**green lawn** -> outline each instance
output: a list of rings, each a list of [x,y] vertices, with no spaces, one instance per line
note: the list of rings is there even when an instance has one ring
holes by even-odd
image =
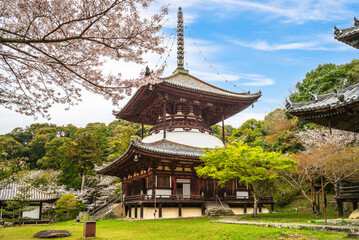
[[[262,214],[258,214],[258,218],[252,218],[250,214],[245,217],[240,220],[249,221],[272,222],[279,222],[288,223],[292,222],[299,223],[316,223],[323,224],[323,222],[319,222],[313,221],[313,215],[311,212],[307,211],[292,211],[288,212],[277,212]],[[333,210],[330,210],[326,213],[327,219],[338,219],[338,212]],[[315,220],[324,220],[324,218],[323,214],[320,216],[315,216]],[[348,217],[348,213],[347,215],[346,213],[344,217]]]
[[[208,240],[213,239],[324,239],[328,240],[333,239],[340,239],[345,238],[346,234],[342,233],[316,232],[317,231],[284,229],[238,225],[210,223],[211,218],[199,218],[197,219],[154,220],[138,221],[108,220],[99,220],[97,223],[96,233],[97,239],[189,239],[204,239]],[[72,231],[72,236],[62,239],[82,239],[83,224],[74,224],[74,220],[68,222],[56,223],[52,225],[39,225],[4,228],[0,228],[0,239],[9,240],[36,239],[32,237],[36,232],[47,229],[64,230]]]

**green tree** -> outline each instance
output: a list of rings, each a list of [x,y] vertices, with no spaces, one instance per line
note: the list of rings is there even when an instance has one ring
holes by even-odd
[[[95,165],[100,165],[105,159],[105,153],[106,146],[103,141],[103,137],[104,136],[89,132],[83,132],[77,134],[76,138],[72,141],[68,142],[62,146],[64,154],[64,159],[61,164],[61,168],[60,183],[65,185],[69,188],[79,189],[83,183],[84,175],[90,174],[95,174],[94,169]]]
[[[339,90],[359,82],[359,60],[354,60],[349,63],[337,66],[337,65],[331,63],[318,66],[315,70],[312,70],[306,74],[305,78],[300,82],[297,83],[295,87],[295,92],[291,94],[289,98],[293,102],[301,102],[310,101],[312,94],[318,95],[325,94],[331,92],[335,89]]]
[[[114,136],[110,138],[109,143],[109,149],[110,155],[109,155],[107,160],[109,161],[113,161],[114,160],[120,156],[126,151],[130,144],[131,139],[135,134],[135,129],[134,129],[130,126],[120,126],[119,124],[113,132]]]
[[[267,132],[263,121],[258,121],[255,119],[249,119],[241,125],[238,129],[234,129],[233,134],[229,137],[230,142],[235,141],[240,141],[246,143],[250,146],[260,146],[264,148],[265,147],[265,143],[263,139]]]
[[[296,164],[292,159],[279,153],[271,152],[266,152],[260,147],[251,147],[244,143],[240,142],[233,142],[225,148],[206,149],[204,156],[199,158],[204,162],[204,166],[196,168],[198,175],[202,177],[210,177],[218,180],[219,185],[223,185],[228,181],[237,179],[241,183],[249,186],[254,199],[254,204],[253,217],[257,217],[257,210],[260,191],[260,186],[264,183],[272,179],[278,178],[278,173],[281,172],[294,171]]]
[[[6,180],[10,180],[15,177],[16,173],[27,168],[26,158],[21,157],[24,150],[23,145],[10,136],[0,136],[0,181]]]
[[[49,142],[48,141],[45,145],[45,156],[38,160],[36,165],[43,169],[50,169],[59,170],[61,167],[62,162],[66,160],[64,159],[66,147],[64,147],[65,144],[71,141],[71,139],[66,137],[62,137],[60,138],[55,138]]]
[[[79,200],[77,200],[74,194],[64,194],[60,197],[61,198],[57,200],[55,210],[56,217],[61,221],[70,220],[75,218],[78,214],[80,209],[82,208],[81,203]]]

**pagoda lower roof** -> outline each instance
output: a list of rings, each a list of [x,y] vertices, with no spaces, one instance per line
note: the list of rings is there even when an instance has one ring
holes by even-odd
[[[124,154],[109,164],[96,171],[101,174],[107,174],[112,173],[114,169],[119,168],[127,162],[127,161],[132,160],[134,154],[149,155],[153,157],[172,157],[179,158],[194,159],[198,160],[203,154],[202,152],[202,148],[198,148],[180,144],[163,139],[159,141],[150,143],[145,143],[140,140],[136,140],[132,139],[130,145]]]
[[[359,131],[359,84],[356,84],[342,90],[322,95],[314,96],[314,100],[306,102],[288,104],[287,109],[290,114],[300,117],[307,121],[315,123],[324,126],[348,131],[357,132]]]

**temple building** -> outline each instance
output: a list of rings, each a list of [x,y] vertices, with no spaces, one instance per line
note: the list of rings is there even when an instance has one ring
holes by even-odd
[[[354,132],[359,132],[359,84],[355,84],[339,91],[317,96],[313,95],[312,100],[300,103],[287,103],[287,109],[289,113],[300,118],[300,119],[330,128],[332,128]]]
[[[314,123],[322,126],[327,127],[331,130],[332,128],[357,133],[359,132],[359,84],[355,84],[339,91],[335,90],[331,93],[320,95],[313,95],[310,101],[298,103],[291,103],[287,101],[286,106],[288,112],[293,115],[299,117],[299,119]],[[349,183],[350,186],[341,186],[341,183],[337,182],[336,187],[336,199],[340,219],[344,217],[343,203],[348,202],[352,203],[354,210],[358,208],[359,196],[359,186],[354,183]],[[354,27],[344,29],[340,29],[334,26],[334,30],[335,39],[355,48],[359,49],[359,20],[354,17]]]
[[[137,141],[133,140],[125,153],[113,162],[99,170],[97,173],[121,177],[123,185],[122,199],[125,206],[127,217],[148,219],[159,218],[191,217],[204,215],[210,203],[216,201],[229,208],[235,213],[252,212],[253,200],[248,189],[244,186],[239,185],[237,181],[228,182],[225,187],[220,187],[217,180],[211,179],[199,178],[196,173],[195,168],[203,164],[200,157],[204,148],[224,147],[225,142],[212,135],[211,126],[221,121],[224,130],[224,120],[242,111],[257,101],[262,93],[235,93],[211,85],[193,76],[183,67],[184,53],[183,26],[183,16],[180,7],[178,14],[177,45],[177,68],[170,77],[161,78],[161,82],[154,84],[149,84],[138,89],[126,105],[118,112],[114,112],[115,118],[143,124],[153,125],[148,137]],[[272,198],[262,198],[259,205],[259,209],[264,211],[263,204],[273,204]]]
[[[300,119],[330,128],[354,132],[359,132],[359,84],[355,84],[339,91],[335,90],[334,92],[322,95],[312,95],[312,99],[308,102],[296,103],[291,103],[287,102],[286,107],[289,113],[300,118]],[[344,29],[340,29],[334,26],[334,30],[335,39],[355,48],[359,48],[359,20],[354,17],[354,27]]]

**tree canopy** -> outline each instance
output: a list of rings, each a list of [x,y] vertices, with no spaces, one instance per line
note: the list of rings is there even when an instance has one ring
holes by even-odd
[[[253,216],[257,216],[257,206],[260,192],[259,189],[261,183],[278,177],[278,173],[288,171],[294,171],[296,164],[292,159],[279,153],[273,152],[266,152],[260,147],[251,147],[244,143],[240,142],[234,142],[226,146],[226,148],[216,148],[212,150],[207,149],[204,156],[199,158],[204,162],[204,166],[200,166],[196,170],[199,176],[204,177],[210,177],[214,179],[218,179],[218,183],[222,185],[231,180],[238,179],[239,182],[250,187],[254,198],[254,207]]]
[[[359,82],[359,60],[352,60],[350,63],[339,65],[332,64],[332,63],[320,65],[315,69],[308,72],[302,82],[298,82],[295,87],[295,92],[290,95],[289,97],[292,102],[302,102],[309,101],[312,95],[319,95],[329,93],[334,91],[334,89],[339,90]]]
[[[35,1],[19,0],[0,1],[0,70],[0,104],[5,107],[29,115],[39,113],[45,117],[49,117],[47,110],[55,103],[61,103],[70,106],[77,103],[81,100],[81,88],[104,96],[115,104],[127,94],[131,93],[131,88],[140,86],[156,79],[151,77],[145,77],[143,73],[136,79],[126,80],[119,74],[108,73],[101,67],[108,59],[143,63],[143,54],[149,51],[160,53],[164,50],[161,45],[162,37],[159,33],[163,16],[168,13],[166,8],[159,9],[159,13],[145,18],[140,14],[147,9],[154,0],[39,0]],[[156,76],[161,70],[152,74]]]

